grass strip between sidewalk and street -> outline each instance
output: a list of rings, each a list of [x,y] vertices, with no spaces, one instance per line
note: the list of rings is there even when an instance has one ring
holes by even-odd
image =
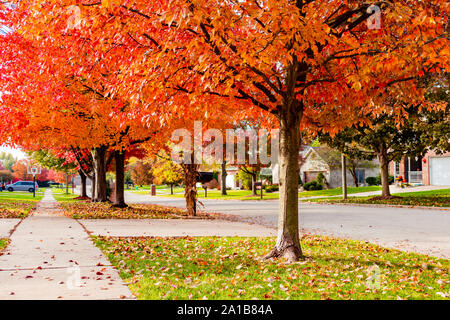
[[[220,190],[215,189],[209,190],[208,188],[206,199],[229,200],[260,200],[260,195],[253,196],[251,190],[227,190],[227,195],[222,195]],[[318,196],[334,196],[342,194],[342,188],[336,188],[334,189],[307,191],[299,192],[299,198],[313,197]],[[368,186],[364,187],[348,187],[348,194],[378,191],[382,188],[378,186]],[[184,198],[184,189],[177,188],[175,190],[176,194],[171,195],[166,191],[162,193],[158,188],[156,195],[159,196],[180,198]],[[279,199],[279,193],[277,192],[267,193],[269,192],[263,192],[263,200],[268,200]],[[131,191],[132,193],[144,195],[149,195],[151,191],[145,190],[141,190],[139,191]],[[198,188],[198,197],[205,200],[205,193],[203,188]],[[258,188],[258,194],[260,192]]]
[[[76,219],[178,219],[193,218],[188,216],[185,209],[148,204],[132,204],[125,208],[114,208],[111,203],[90,202],[89,200],[77,200],[78,195],[54,192],[54,197],[60,204],[63,209],[66,216]],[[203,219],[215,218],[214,216],[206,213],[199,212],[196,218]]]
[[[373,196],[363,197],[350,197],[346,200],[338,198],[321,198],[304,200],[305,202],[346,204],[346,203],[353,204],[378,204],[395,205],[414,206],[437,207],[450,207],[450,189],[441,189],[429,191],[413,192],[397,193],[392,195],[399,198],[385,199],[373,199]]]
[[[33,197],[33,194],[28,192],[10,192],[4,191],[0,193],[0,218],[26,218],[30,213],[36,206],[39,201],[43,198],[43,192],[36,192],[36,197]]]
[[[282,261],[265,261],[259,258],[269,252],[275,243],[275,238],[221,238],[211,237],[189,238],[141,238],[93,237],[96,244],[105,254],[119,271],[121,276],[138,299],[315,299],[446,299],[450,298],[449,260],[435,258],[423,255],[388,249],[364,242],[331,238],[320,236],[305,236],[302,240],[302,245],[306,259],[294,264],[286,264]]]
[[[5,238],[0,238],[0,254],[1,256],[8,245],[10,241],[9,239]]]

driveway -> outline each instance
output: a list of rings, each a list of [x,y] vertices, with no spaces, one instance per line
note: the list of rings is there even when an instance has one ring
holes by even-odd
[[[370,207],[339,205],[313,204],[299,203],[299,214],[300,228],[303,233],[321,234],[367,241],[385,246],[407,251],[417,252],[439,257],[450,258],[450,210],[417,209],[386,207]],[[236,216],[241,220],[261,224],[269,227],[276,228],[278,219],[277,215],[278,205],[278,200],[266,201],[210,200],[201,199],[204,206],[201,210],[212,212],[217,212]],[[128,203],[148,203],[185,208],[185,198],[152,197],[148,195],[142,195],[126,192],[126,199]]]

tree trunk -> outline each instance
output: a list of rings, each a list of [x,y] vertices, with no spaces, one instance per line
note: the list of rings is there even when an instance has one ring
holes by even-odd
[[[354,183],[355,187],[359,187],[358,176],[357,178],[355,167],[354,169],[353,167],[349,169],[350,172],[354,181]]]
[[[175,194],[174,193],[173,188],[173,184],[170,184],[171,195]]]
[[[185,193],[186,204],[187,212],[189,216],[196,216],[197,210],[197,192],[196,185],[198,173],[198,164],[182,164],[183,169],[184,173]]]
[[[113,206],[116,207],[120,208],[124,208],[128,207],[126,203],[125,204],[124,189],[125,164],[125,152],[116,151],[114,156],[115,158],[116,179],[115,188],[115,198]]]
[[[91,202],[94,202],[95,200],[96,189],[96,185],[95,172],[92,173],[91,186]]]
[[[66,194],[69,194],[69,186],[68,188],[69,182],[69,176],[70,175],[66,174]]]
[[[81,179],[81,184],[80,197],[87,198],[87,186],[86,181],[87,183],[87,178],[83,171],[79,170],[79,174]]]
[[[389,162],[386,148],[383,147],[378,155],[379,160],[381,169],[381,173],[382,193],[381,197],[390,197],[391,195],[389,185]]]
[[[341,156],[341,163],[342,169],[341,167],[342,175],[342,191],[343,199],[346,200],[347,200],[347,185],[346,166],[346,158],[344,153],[342,153]]]
[[[221,167],[221,195],[227,195],[226,180],[227,175],[226,166],[226,161],[223,161]]]
[[[276,246],[266,258],[285,257],[288,262],[294,262],[299,260],[302,256],[302,252],[299,239],[298,206],[299,155],[300,147],[300,122],[302,115],[302,107],[292,101],[284,104],[278,115],[278,119],[280,124],[279,165],[279,201],[278,224],[278,234]]]
[[[255,174],[251,174],[252,178],[252,194],[253,196],[257,196],[257,186],[256,188],[257,180],[257,175]]]
[[[103,146],[102,147],[94,148],[93,151],[94,164],[95,178],[95,191],[94,202],[108,202],[107,194],[107,190],[106,173],[107,169],[106,162],[106,158],[107,148]]]

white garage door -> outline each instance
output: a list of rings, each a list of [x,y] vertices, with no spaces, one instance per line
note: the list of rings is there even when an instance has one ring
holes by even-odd
[[[430,185],[439,185],[450,186],[450,157],[441,157],[439,158],[430,158]]]

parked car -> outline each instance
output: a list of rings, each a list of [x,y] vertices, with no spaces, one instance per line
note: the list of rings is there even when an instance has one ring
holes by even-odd
[[[11,191],[9,192],[18,191],[26,191],[33,192],[39,188],[37,183],[33,183],[33,181],[18,181],[14,183],[6,185],[6,190]]]

